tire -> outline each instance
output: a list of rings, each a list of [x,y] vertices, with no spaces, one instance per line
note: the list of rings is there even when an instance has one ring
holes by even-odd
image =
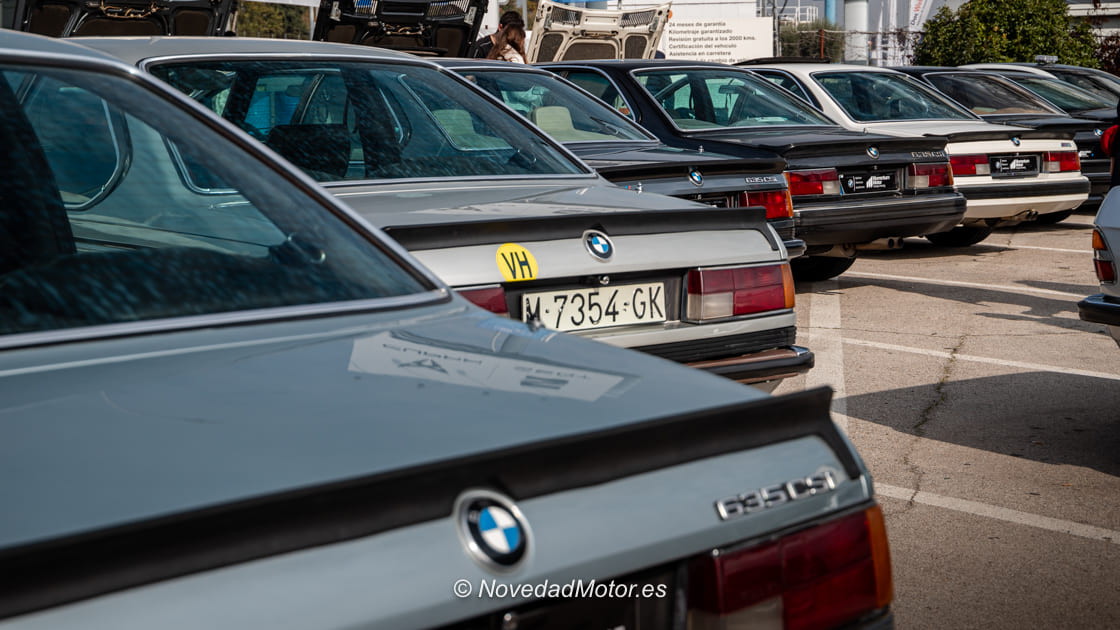
[[[808,282],[828,280],[841,274],[852,266],[856,258],[827,257],[823,256],[802,256],[791,260],[791,269],[795,280]]]
[[[973,245],[982,241],[992,233],[993,228],[989,226],[959,226],[949,231],[926,235],[925,238],[935,245],[950,247],[964,247]]]
[[[1071,210],[1062,211],[1038,215],[1034,222],[1043,225],[1050,225],[1058,223],[1071,216],[1074,212],[1071,208]]]

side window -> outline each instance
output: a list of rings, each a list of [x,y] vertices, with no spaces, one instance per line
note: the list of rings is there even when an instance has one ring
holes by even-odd
[[[30,124],[35,131],[61,194],[62,200],[68,210],[83,210],[95,204],[116,185],[131,157],[126,146],[116,140],[124,136],[123,121],[116,115],[95,95],[83,89],[65,84],[51,78],[44,78],[37,83],[26,99],[25,108]]]
[[[570,70],[560,74],[565,78],[606,103],[621,113],[633,119],[637,118],[628,103],[615,86],[608,78],[598,73],[591,71]]]
[[[191,116],[130,81],[89,71],[41,70],[28,74],[17,96],[8,70],[0,67],[0,145],[5,146],[0,162],[9,178],[0,208],[0,334],[6,334],[368,298],[412,292],[420,288],[408,273],[378,254],[369,241],[346,227],[321,205],[266,165]],[[197,182],[210,182],[212,187],[202,191]]]

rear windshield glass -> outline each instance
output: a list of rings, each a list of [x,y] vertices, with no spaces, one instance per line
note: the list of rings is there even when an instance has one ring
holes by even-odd
[[[520,113],[558,141],[563,142],[588,141],[657,141],[652,136],[609,106],[554,76],[528,72],[489,70],[461,72],[464,76]]]
[[[1025,114],[1063,114],[1029,92],[1002,79],[984,75],[960,73],[946,74],[927,74],[927,79],[939,90],[974,113],[980,115]]]
[[[578,174],[587,171],[528,125],[448,74],[431,67],[399,63],[309,62],[244,60],[178,62],[154,66],[151,72],[258,138],[319,181],[331,181],[402,178]]]
[[[415,271],[400,265],[369,236],[354,231],[320,201],[308,196],[282,175],[165,100],[126,79],[96,73],[0,66],[0,157],[6,177],[0,193],[0,333],[17,333],[274,307],[369,299],[418,293],[433,288]]]
[[[655,101],[669,116],[677,127],[683,129],[706,129],[728,127],[831,125],[835,123],[803,101],[759,76],[746,71],[714,69],[674,69],[635,72],[636,80],[648,91]]]
[[[937,92],[900,73],[872,72],[820,72],[813,75],[815,79],[845,113],[854,121],[871,122],[936,119],[941,120],[975,120],[974,116]]]
[[[1110,108],[1114,106],[1091,93],[1057,79],[1047,77],[1022,75],[1024,76],[1015,76],[1012,80],[1057,106],[1067,111],[1085,111],[1095,109]]]

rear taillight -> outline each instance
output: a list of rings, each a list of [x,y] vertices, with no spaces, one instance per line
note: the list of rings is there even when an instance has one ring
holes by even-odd
[[[694,628],[732,628],[743,627],[794,630],[822,630],[841,627],[869,613],[887,607],[894,597],[888,544],[881,509],[875,507],[752,548],[712,554],[692,561],[689,572],[689,627]]]
[[[836,169],[812,169],[814,170],[786,171],[786,177],[789,184],[789,192],[791,196],[834,194],[841,194],[842,190]]]
[[[1094,263],[1096,275],[1099,281],[1103,283],[1112,283],[1116,282],[1116,272],[1114,262],[1103,257],[1108,255],[1108,249],[1102,234],[1099,229],[1095,229],[1092,236],[1092,246],[1096,256]]]
[[[789,264],[763,266],[714,269],[693,269],[688,272],[688,294],[686,318],[693,321],[701,321],[753,314],[767,311],[794,308],[794,284]]]
[[[739,206],[761,206],[765,208],[767,219],[788,218],[793,216],[792,201],[788,190],[771,190],[739,193]]]
[[[506,302],[506,297],[504,289],[500,286],[488,286],[483,287],[464,289],[459,289],[458,293],[471,302],[489,311],[499,314],[508,315],[508,308]]]
[[[1074,151],[1066,152],[1046,152],[1044,155],[1044,172],[1059,172],[1080,171],[1080,162],[1078,153]]]
[[[987,155],[957,155],[950,158],[953,176],[981,175],[990,175],[990,169],[989,160]]]
[[[952,171],[947,163],[922,163],[920,164],[911,164],[908,169],[908,187],[914,189],[949,186],[953,185]]]

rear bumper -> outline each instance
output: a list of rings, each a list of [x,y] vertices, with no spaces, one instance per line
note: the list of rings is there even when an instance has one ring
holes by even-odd
[[[1079,316],[1084,321],[1115,326],[1120,326],[1120,298],[1113,298],[1100,293],[1088,297],[1078,303]]]
[[[814,355],[810,350],[793,344],[797,329],[790,327],[688,341],[634,347],[633,349],[678,362],[744,383],[776,382],[782,379],[805,373],[813,367]]]
[[[1073,181],[1045,182],[1032,182],[1028,180],[1018,180],[1000,184],[962,185],[958,182],[958,189],[967,199],[966,219],[1007,219],[1016,218],[1030,212],[1044,214],[1076,208],[1088,198],[1090,191],[1090,182],[1088,177]]]
[[[700,369],[744,383],[751,384],[772,383],[776,386],[780,380],[806,373],[814,366],[815,356],[809,349],[799,346],[786,347],[724,359],[687,363],[691,367]]]
[[[925,197],[897,197],[856,203],[852,202],[812,204],[794,208],[796,220],[796,235],[811,246],[867,243],[881,238],[915,236],[946,231],[960,223],[966,211],[966,199],[958,193],[932,195]]]

